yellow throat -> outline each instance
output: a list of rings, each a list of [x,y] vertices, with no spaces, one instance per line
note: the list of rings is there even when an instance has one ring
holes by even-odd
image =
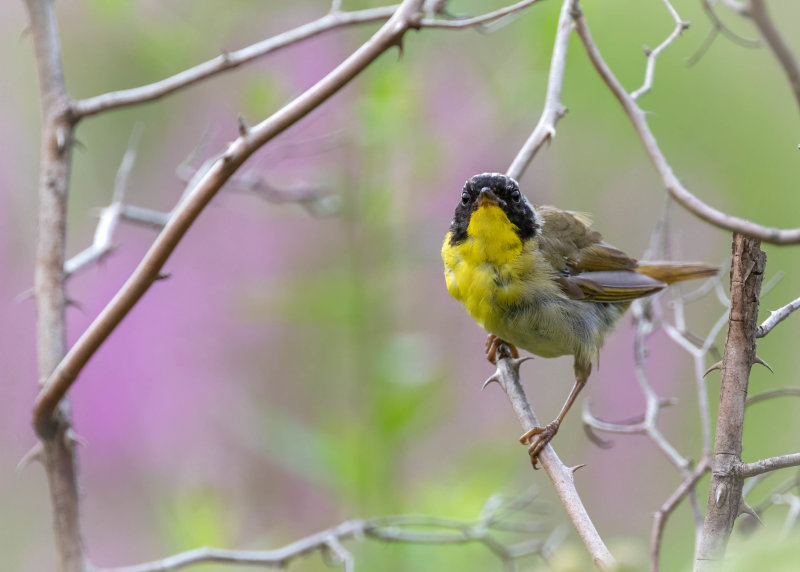
[[[484,203],[472,214],[467,230],[468,237],[461,255],[467,264],[476,265],[487,263],[502,266],[514,260],[520,253],[522,249],[522,243],[516,233],[518,227],[509,221],[508,217],[499,206]]]

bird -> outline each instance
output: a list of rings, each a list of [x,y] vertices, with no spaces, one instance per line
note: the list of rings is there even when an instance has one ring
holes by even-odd
[[[560,412],[550,424],[531,428],[519,439],[528,449],[535,470],[539,455],[555,435],[574,401],[587,382],[607,334],[612,331],[634,299],[655,294],[674,282],[713,276],[719,272],[716,266],[695,262],[639,261],[604,241],[587,214],[532,204],[522,193],[517,180],[500,173],[482,173],[469,178],[464,185],[441,250],[446,286],[451,296],[462,303],[470,316],[489,333],[485,348],[489,362],[496,363],[498,345],[506,342],[513,357],[519,358],[517,347],[541,357],[573,356],[575,382]]]

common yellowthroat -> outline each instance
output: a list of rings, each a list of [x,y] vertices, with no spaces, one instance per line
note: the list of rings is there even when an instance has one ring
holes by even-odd
[[[515,345],[541,357],[574,356],[575,383],[558,416],[548,425],[531,429],[521,437],[521,442],[530,444],[529,451],[535,469],[540,453],[557,432],[561,422],[588,379],[605,337],[614,327],[634,299],[654,294],[674,282],[716,275],[718,268],[700,263],[666,262],[639,262],[604,241],[599,233],[591,229],[589,216],[549,206],[535,206],[525,197],[514,179],[499,173],[483,173],[466,181],[442,250],[448,292],[463,304],[474,320],[490,333],[486,349],[490,361],[494,362],[498,343],[507,342],[516,358]]]

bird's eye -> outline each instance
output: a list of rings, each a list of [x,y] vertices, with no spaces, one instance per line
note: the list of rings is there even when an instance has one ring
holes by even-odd
[[[463,190],[461,197],[461,202],[463,205],[467,205],[470,201],[470,196],[468,192],[464,191]]]
[[[521,194],[519,190],[513,190],[510,196],[511,200],[515,203],[519,203],[521,200]]]

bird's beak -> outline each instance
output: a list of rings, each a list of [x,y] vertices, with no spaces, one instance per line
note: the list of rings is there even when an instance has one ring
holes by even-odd
[[[480,192],[479,196],[478,207],[491,205],[499,206],[501,201],[493,192],[489,187],[483,187]]]

